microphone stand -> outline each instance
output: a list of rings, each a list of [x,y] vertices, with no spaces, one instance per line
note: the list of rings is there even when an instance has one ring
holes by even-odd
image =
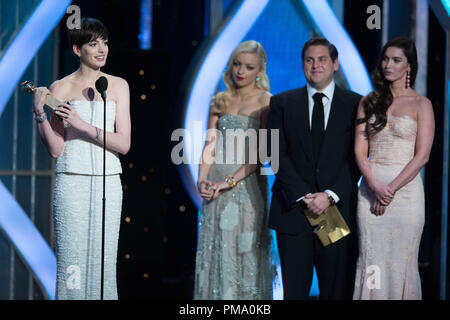
[[[101,260],[101,283],[100,296],[100,300],[105,300],[103,299],[104,293],[104,262],[105,240],[105,209],[106,197],[105,192],[106,186],[105,188],[106,170],[105,172],[106,164],[106,91],[103,91],[101,94],[104,104],[104,112],[103,131],[104,135],[103,140],[103,187],[102,210],[102,237]]]

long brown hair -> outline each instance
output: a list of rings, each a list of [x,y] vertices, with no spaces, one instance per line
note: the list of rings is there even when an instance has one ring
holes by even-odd
[[[367,122],[366,130],[368,134],[373,134],[381,130],[386,126],[387,120],[387,110],[393,102],[393,96],[389,87],[389,81],[386,80],[383,74],[382,65],[382,60],[388,47],[395,47],[403,50],[404,55],[405,55],[410,66],[410,86],[413,87],[415,82],[418,68],[417,53],[414,42],[410,39],[406,38],[396,37],[385,44],[381,52],[373,77],[374,90],[367,96],[362,105],[363,107],[365,116],[356,120],[357,125],[366,122]],[[375,116],[375,121],[370,123],[369,120],[373,116]]]

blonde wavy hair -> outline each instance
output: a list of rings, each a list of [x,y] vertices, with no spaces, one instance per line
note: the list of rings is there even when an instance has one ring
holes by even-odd
[[[266,73],[267,59],[266,53],[262,45],[258,41],[251,40],[240,43],[233,51],[227,64],[227,68],[223,75],[223,80],[227,89],[214,96],[211,102],[211,107],[218,113],[225,113],[228,99],[236,93],[236,85],[233,80],[231,72],[234,60],[241,53],[252,53],[257,55],[260,63],[260,70],[258,73],[259,80],[256,81],[256,87],[265,91],[270,91],[270,85],[268,77]]]

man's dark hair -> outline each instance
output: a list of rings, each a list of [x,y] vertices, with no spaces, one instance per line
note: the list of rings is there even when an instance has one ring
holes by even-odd
[[[305,44],[302,51],[302,60],[304,60],[304,56],[307,49],[312,46],[316,46],[319,45],[327,47],[331,58],[333,62],[338,58],[338,52],[335,46],[328,41],[327,39],[323,38],[313,38],[309,40],[305,43]]]

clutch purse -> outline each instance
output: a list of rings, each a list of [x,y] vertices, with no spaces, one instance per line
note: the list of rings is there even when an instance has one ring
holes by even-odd
[[[303,210],[309,222],[314,228],[313,232],[317,235],[323,246],[327,246],[332,243],[336,242],[351,233],[348,226],[342,216],[336,205],[331,205],[323,214],[319,215],[316,214],[307,209]]]

